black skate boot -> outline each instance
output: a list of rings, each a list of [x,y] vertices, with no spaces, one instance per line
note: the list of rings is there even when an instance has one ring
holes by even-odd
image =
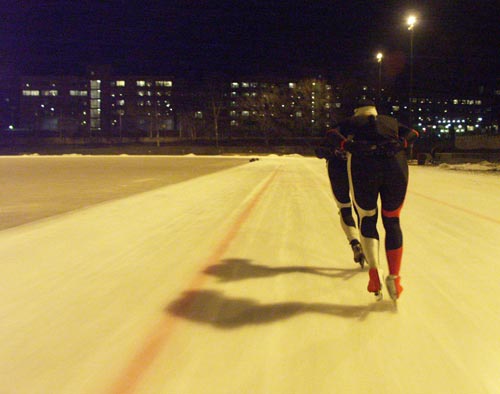
[[[361,268],[364,268],[365,258],[360,242],[356,239],[355,239],[350,242],[350,243],[354,256],[354,261],[359,264],[360,264]]]

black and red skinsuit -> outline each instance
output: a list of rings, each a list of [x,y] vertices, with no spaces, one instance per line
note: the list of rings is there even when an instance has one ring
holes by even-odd
[[[377,202],[379,197],[381,201],[382,219],[385,232],[385,248],[389,270],[389,274],[399,278],[403,248],[403,238],[400,222],[400,213],[405,199],[408,182],[408,165],[405,151],[406,143],[419,136],[416,131],[402,125],[393,117],[382,115],[355,115],[338,124],[340,131],[347,139],[341,144],[348,153],[348,168],[350,185],[353,196],[354,204],[358,213],[362,247],[367,261],[371,269],[379,269],[379,235],[377,230],[378,210]],[[377,289],[370,289],[370,283],[368,291],[377,291]]]

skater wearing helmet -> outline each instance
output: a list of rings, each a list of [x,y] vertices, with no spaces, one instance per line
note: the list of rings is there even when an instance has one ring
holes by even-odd
[[[368,291],[374,293],[378,299],[382,299],[382,271],[379,260],[379,235],[377,230],[378,210],[377,202],[379,197],[381,201],[382,220],[385,231],[385,249],[388,266],[388,274],[384,281],[390,296],[394,301],[398,299],[403,289],[400,282],[400,272],[403,249],[403,238],[400,223],[400,214],[406,194],[408,182],[408,167],[405,147],[418,136],[418,132],[402,125],[393,117],[378,114],[373,102],[363,99],[354,111],[354,115],[339,124],[340,133],[347,138],[340,144],[347,152],[347,164],[353,200],[359,219],[360,239],[364,254],[369,267],[369,276]]]
[[[354,261],[364,267],[365,260],[359,240],[359,232],[352,211],[352,204],[350,196],[349,180],[347,169],[347,159],[346,152],[340,149],[341,144],[345,138],[339,132],[338,128],[334,128],[326,131],[325,137],[321,146],[315,149],[316,157],[326,159],[327,165],[327,170],[334,199],[337,206],[340,219],[340,225],[345,234],[354,254]]]

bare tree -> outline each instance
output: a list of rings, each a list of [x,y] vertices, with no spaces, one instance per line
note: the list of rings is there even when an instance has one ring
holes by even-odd
[[[246,123],[256,124],[263,136],[267,144],[272,137],[284,138],[289,137],[308,137],[322,134],[325,128],[330,126],[334,99],[331,85],[321,79],[304,79],[295,83],[271,84],[261,84],[259,89],[246,97],[240,98],[239,107],[245,111],[247,116]]]
[[[276,84],[264,84],[260,85],[259,89],[247,93],[247,95],[239,99],[239,107],[242,111],[242,118],[245,125],[257,127],[267,146],[272,138],[278,138],[290,135],[290,110],[289,93],[287,87]]]
[[[210,112],[213,124],[213,133],[215,141],[217,148],[219,147],[220,133],[220,129],[219,129],[221,113],[225,105],[225,86],[223,81],[217,78],[210,79],[208,86],[208,94],[210,98]]]

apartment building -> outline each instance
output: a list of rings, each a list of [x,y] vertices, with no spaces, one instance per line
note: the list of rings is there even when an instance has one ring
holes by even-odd
[[[128,136],[136,136],[163,134],[175,129],[172,98],[173,80],[170,76],[129,76],[113,75],[107,67],[89,68],[86,77],[74,76],[25,76],[21,78],[19,125],[21,129],[31,130],[35,132],[63,136],[90,136],[117,137],[126,132]]]
[[[265,137],[263,138],[312,137],[319,136],[337,120],[350,113],[353,96],[352,92],[346,92],[324,78],[310,78],[298,80],[247,77],[234,79],[212,79],[202,82],[177,79],[175,85],[172,76],[131,75],[114,75],[109,67],[89,67],[85,76],[40,76],[22,77],[20,86],[19,127],[34,133],[60,136],[145,137],[172,136],[194,139]],[[466,97],[416,94],[412,100],[413,126],[424,132],[445,136],[450,133],[498,132],[498,104],[488,94]],[[381,112],[390,114],[404,121],[409,111],[407,99],[382,96]],[[376,89],[360,85],[357,97],[374,99],[378,93]],[[347,104],[347,95],[351,103]]]

